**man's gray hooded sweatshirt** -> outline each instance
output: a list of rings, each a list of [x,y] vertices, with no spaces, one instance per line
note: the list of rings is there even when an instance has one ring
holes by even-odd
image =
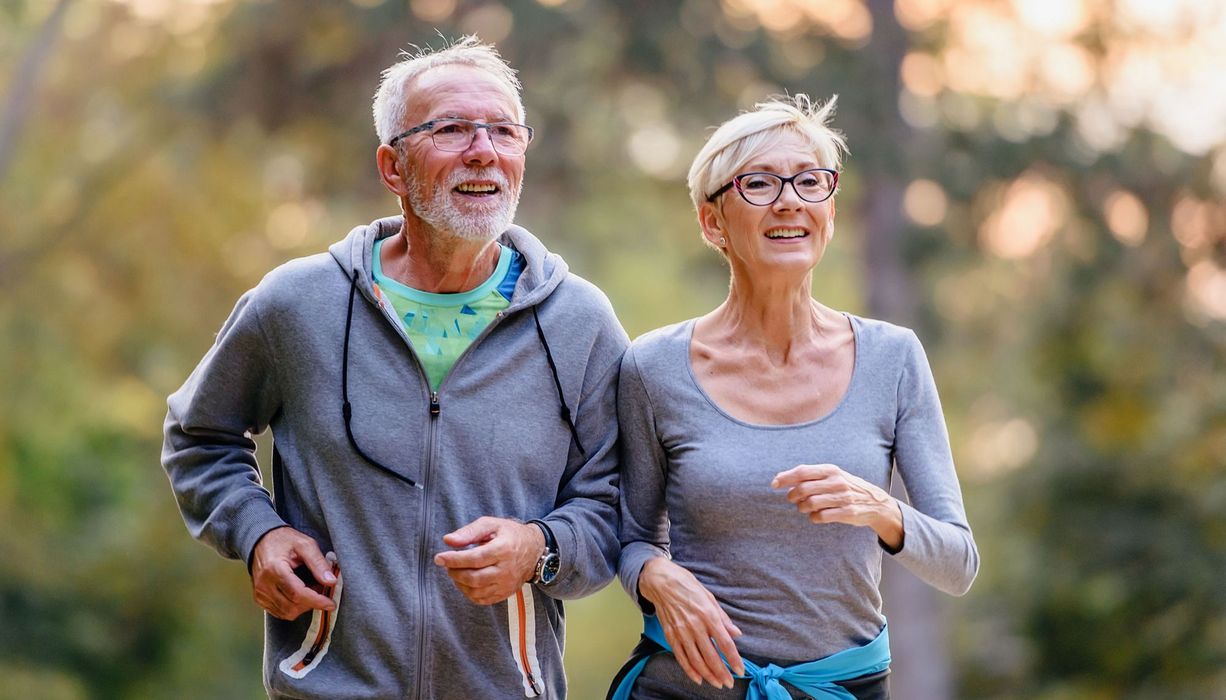
[[[606,297],[526,231],[514,226],[499,239],[526,259],[509,307],[468,347],[434,395],[400,322],[371,284],[372,244],[400,229],[397,216],[357,228],[325,254],[294,260],[274,270],[241,299],[200,364],[170,400],[162,459],[190,532],[226,556],[248,561],[259,538],[269,530],[287,524],[315,538],[323,551],[335,553],[341,581],[328,592],[338,604],[335,613],[315,611],[289,623],[266,615],[264,682],[271,697],[302,698],[462,698],[565,697],[561,600],[592,594],[612,579],[618,556],[618,520],[616,390],[619,361],[628,341]],[[481,516],[545,520],[557,538],[562,568],[549,588],[527,586],[506,602],[481,607],[466,599],[432,557],[447,548],[441,537]],[[250,436],[270,427],[274,436],[273,497],[262,487]],[[342,408],[343,353],[351,288],[356,278],[347,367],[347,394],[352,410],[350,441]],[[354,443],[366,455],[419,484],[419,489],[376,468],[355,450]],[[561,413],[563,402],[572,414],[581,451]]]

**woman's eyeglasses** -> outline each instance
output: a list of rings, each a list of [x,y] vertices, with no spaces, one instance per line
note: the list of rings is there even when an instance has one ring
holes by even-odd
[[[790,183],[799,198],[809,203],[818,203],[830,198],[836,189],[839,175],[834,169],[816,168],[802,171],[790,177],[783,177],[774,173],[762,172],[749,172],[737,175],[707,198],[708,203],[713,201],[734,186],[744,200],[753,206],[769,206],[776,202],[782,194],[784,186]]]

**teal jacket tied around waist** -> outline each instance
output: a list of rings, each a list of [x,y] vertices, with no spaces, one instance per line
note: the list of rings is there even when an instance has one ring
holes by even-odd
[[[771,664],[760,666],[748,660],[744,660],[746,675],[738,677],[751,679],[747,700],[790,700],[790,695],[779,681],[784,681],[818,700],[856,700],[849,691],[835,683],[884,670],[889,667],[891,660],[889,648],[888,626],[884,626],[876,638],[863,646],[850,648],[820,659],[787,667],[781,667]],[[646,656],[638,661],[622,679],[611,700],[628,700],[635,682],[651,656]],[[660,653],[671,653],[671,648],[666,640],[657,617],[644,615],[644,636],[663,647],[665,651]]]

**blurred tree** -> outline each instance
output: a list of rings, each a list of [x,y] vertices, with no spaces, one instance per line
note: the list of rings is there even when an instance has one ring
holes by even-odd
[[[855,104],[857,119],[851,123],[849,134],[855,144],[872,143],[883,135],[892,148],[857,149],[856,167],[863,172],[864,191],[859,203],[864,228],[862,256],[869,315],[913,328],[917,325],[914,269],[907,261],[904,243],[908,230],[904,216],[903,197],[917,139],[913,129],[904,121],[896,106],[901,89],[900,70],[909,45],[908,35],[896,19],[893,0],[867,0],[874,30],[865,51],[867,57],[859,66],[862,76]],[[946,606],[938,593],[888,558],[883,563],[882,592],[886,613],[891,622],[893,656],[890,691],[906,698],[948,698],[953,696],[953,673]],[[899,480],[892,490],[896,497],[905,498],[906,492]],[[928,328],[916,328],[922,337],[929,337]]]
[[[32,104],[31,93],[51,53],[59,34],[65,13],[72,0],[59,0],[43,23],[35,39],[26,49],[10,82],[9,89],[0,116],[0,181],[4,177],[29,109]]]

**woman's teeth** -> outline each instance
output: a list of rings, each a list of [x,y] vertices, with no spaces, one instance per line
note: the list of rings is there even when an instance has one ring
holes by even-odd
[[[766,233],[766,237],[773,239],[782,239],[803,237],[807,235],[807,232],[802,229],[776,229]]]

